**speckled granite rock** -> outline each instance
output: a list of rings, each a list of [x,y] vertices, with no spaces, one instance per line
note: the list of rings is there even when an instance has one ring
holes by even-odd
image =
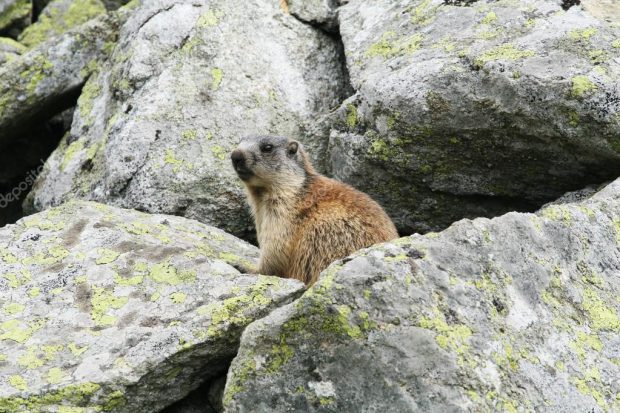
[[[32,47],[59,35],[104,13],[107,10],[101,0],[54,0],[45,7],[35,23],[28,27],[20,34],[19,38],[20,42],[28,47]]]
[[[563,10],[560,1],[533,0],[523,1],[510,0],[465,2],[436,0],[376,1],[352,0],[339,9],[340,26],[352,85],[358,93],[341,107],[330,136],[331,174],[373,194],[391,213],[400,229],[407,232],[438,230],[463,217],[491,216],[514,210],[532,210],[564,193],[620,176],[620,19],[607,0],[588,1],[585,12],[579,5]]]
[[[121,9],[93,20],[24,54],[18,58],[0,67],[0,148],[10,143],[11,139],[24,129],[31,127],[33,122],[40,122],[71,106],[80,88],[101,60],[107,57],[117,38],[119,27],[129,14],[129,10]]]
[[[543,412],[587,412],[620,411],[620,198],[620,179],[582,203],[550,206],[535,214],[512,213],[493,219],[462,220],[441,233],[413,236],[362,251],[326,269],[318,283],[295,302],[250,325],[243,334],[241,348],[229,372],[224,401],[227,412],[414,412]]]
[[[230,265],[256,259],[257,249],[221,231],[184,218],[147,214],[84,202],[74,202],[24,219],[0,230],[0,412],[156,412],[186,395],[203,381],[219,377],[235,354],[242,327],[276,307],[293,299],[304,287],[298,282],[267,277],[241,275]]]
[[[238,3],[222,0],[200,0],[190,3],[177,0],[157,0],[142,3],[122,30],[118,46],[109,65],[86,85],[79,102],[79,108],[71,133],[49,160],[31,199],[31,204],[38,210],[77,197],[153,212],[162,212],[193,218],[241,235],[253,234],[243,189],[230,165],[228,154],[243,135],[261,133],[281,134],[302,139],[318,117],[341,103],[344,78],[336,41],[318,29],[313,28],[282,12],[275,1],[267,0],[248,0],[240,7]]]

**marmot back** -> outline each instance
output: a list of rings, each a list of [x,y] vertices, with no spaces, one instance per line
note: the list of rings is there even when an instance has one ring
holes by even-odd
[[[297,279],[309,284],[314,283],[322,270],[335,260],[343,258],[360,249],[397,238],[396,228],[381,206],[365,194],[345,184],[318,174],[312,166],[302,146],[296,141],[280,137],[259,136],[245,138],[231,155],[234,168],[246,187],[256,226],[261,255],[258,269],[258,273]]]

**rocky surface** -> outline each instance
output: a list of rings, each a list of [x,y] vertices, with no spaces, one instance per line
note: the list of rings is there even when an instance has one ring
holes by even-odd
[[[260,133],[281,134],[300,139],[314,126],[315,119],[338,105],[343,98],[344,76],[337,45],[334,39],[286,14],[269,0],[246,1],[243,8],[227,1],[198,1],[191,3],[160,0],[142,3],[123,28],[119,42],[110,63],[85,86],[71,133],[49,160],[32,196],[32,205],[38,210],[77,197],[153,212],[163,212],[197,219],[246,237],[253,233],[243,191],[229,163],[228,153],[243,135]]]
[[[26,214],[44,210],[0,231],[0,413],[160,412],[164,413],[409,411],[620,412],[620,180],[602,189],[601,185],[620,176],[620,14],[613,0],[375,0],[251,0],[241,3],[222,0],[133,0],[77,0],[0,0],[0,69],[0,227],[23,217],[21,202],[42,170],[24,205]],[[254,232],[242,189],[229,164],[228,153],[243,134],[281,134],[303,141],[319,169],[368,192],[385,206],[403,234],[440,230],[462,218],[501,216],[458,221],[445,231],[413,236],[370,248],[332,265],[309,291],[291,281],[237,273],[257,258],[257,249],[223,230],[251,240]],[[184,216],[152,215],[117,207]]]
[[[233,266],[257,258],[257,249],[221,231],[184,218],[145,214],[92,203],[74,202],[24,219],[0,231],[0,355],[2,370],[0,385],[0,412],[156,412],[186,395],[201,383],[221,376],[236,351],[240,334],[245,325],[298,295],[303,286],[298,282],[268,277],[240,275]]]
[[[326,30],[330,32],[334,32],[338,30],[338,17],[337,12],[339,5],[340,7],[341,0],[288,0],[288,11],[294,16],[303,21]]]
[[[61,34],[72,28],[76,27],[104,13],[106,9],[103,3],[99,0],[52,0],[42,11],[38,18],[37,22],[28,27],[20,34],[19,38],[20,42],[28,47],[32,47]]]
[[[12,138],[35,122],[44,120],[71,106],[81,87],[99,61],[109,53],[118,35],[119,26],[128,14],[128,10],[121,12],[113,12],[93,20],[58,38],[54,39],[0,67],[0,148],[10,145]]]
[[[22,54],[26,49],[23,45],[10,38],[6,37],[0,37],[0,66],[9,61],[13,60],[18,56]]]
[[[446,2],[438,0],[394,1],[383,0],[370,2],[351,0],[339,9],[340,30],[355,96],[342,105],[329,138],[332,175],[370,192],[386,206],[404,232],[437,230],[462,217],[490,216],[516,209],[530,210],[571,190],[620,176],[620,90],[620,29],[612,10],[600,1],[590,1],[586,12],[579,5],[564,10],[559,2],[502,0],[498,1]]]
[[[22,29],[30,24],[31,10],[30,0],[0,0],[0,35],[8,35],[15,38]]]
[[[568,406],[575,411],[618,411],[620,407],[620,261],[620,179],[582,203],[549,206],[536,214],[511,213],[495,219],[462,220],[439,234],[417,235],[362,251],[326,270],[318,283],[295,302],[250,325],[243,334],[240,351],[229,372],[224,398],[226,412],[341,412],[358,410],[388,412],[421,411],[439,412],[520,411],[565,412]]]

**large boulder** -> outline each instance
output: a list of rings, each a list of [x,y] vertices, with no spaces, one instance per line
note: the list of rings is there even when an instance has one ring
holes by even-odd
[[[101,0],[52,0],[42,11],[38,18],[37,22],[28,27],[20,34],[19,38],[20,42],[28,47],[33,47],[65,32],[70,29],[80,25],[106,12],[106,9]]]
[[[536,0],[525,3],[515,0],[445,1],[441,0],[373,1],[351,0],[339,10],[340,28],[352,85],[357,94],[342,105],[330,134],[330,169],[333,175],[371,193],[386,207],[404,232],[438,230],[463,217],[492,216],[512,210],[533,210],[567,191],[620,176],[620,17],[602,0],[587,1],[585,11],[574,2]]]
[[[204,382],[221,376],[236,352],[241,331],[247,324],[296,297],[303,288],[300,282],[263,276],[241,275],[233,266],[257,259],[256,248],[221,231],[184,218],[146,214],[93,203],[75,202],[24,219],[0,230],[0,361],[2,369],[0,384],[0,412],[156,412],[180,399]]]
[[[243,190],[229,164],[228,153],[243,135],[262,133],[279,134],[302,139],[309,135],[318,118],[340,104],[346,85],[337,42],[332,37],[282,12],[277,3],[269,0],[252,0],[239,4],[223,0],[200,0],[189,3],[177,0],[159,0],[141,3],[122,30],[119,43],[108,66],[88,82],[81,97],[71,133],[51,157],[32,194],[30,203],[37,211],[73,198],[82,198],[153,212],[163,212],[198,219],[243,236],[250,234],[251,220],[246,208]]]
[[[11,145],[14,138],[21,132],[30,128],[33,124],[47,120],[64,109],[73,106],[83,84],[100,62],[108,56],[118,36],[119,27],[129,14],[129,10],[122,9],[102,16],[74,29],[63,35],[39,46],[0,67],[0,148]]]
[[[495,219],[462,220],[441,233],[413,236],[362,251],[327,268],[318,283],[295,302],[248,326],[242,337],[241,347],[229,373],[224,398],[226,412],[383,412],[580,411],[620,411],[620,196],[620,179],[582,203],[549,206],[536,214],[511,213]]]

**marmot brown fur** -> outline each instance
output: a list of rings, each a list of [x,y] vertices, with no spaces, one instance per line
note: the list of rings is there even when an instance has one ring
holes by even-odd
[[[244,182],[255,220],[258,240],[261,251],[258,273],[297,279],[309,284],[314,283],[322,270],[334,261],[365,247],[398,238],[396,228],[381,206],[365,194],[345,184],[318,174],[313,167],[305,151],[299,142],[280,137],[260,136],[244,138],[231,155],[232,163],[238,175]]]

